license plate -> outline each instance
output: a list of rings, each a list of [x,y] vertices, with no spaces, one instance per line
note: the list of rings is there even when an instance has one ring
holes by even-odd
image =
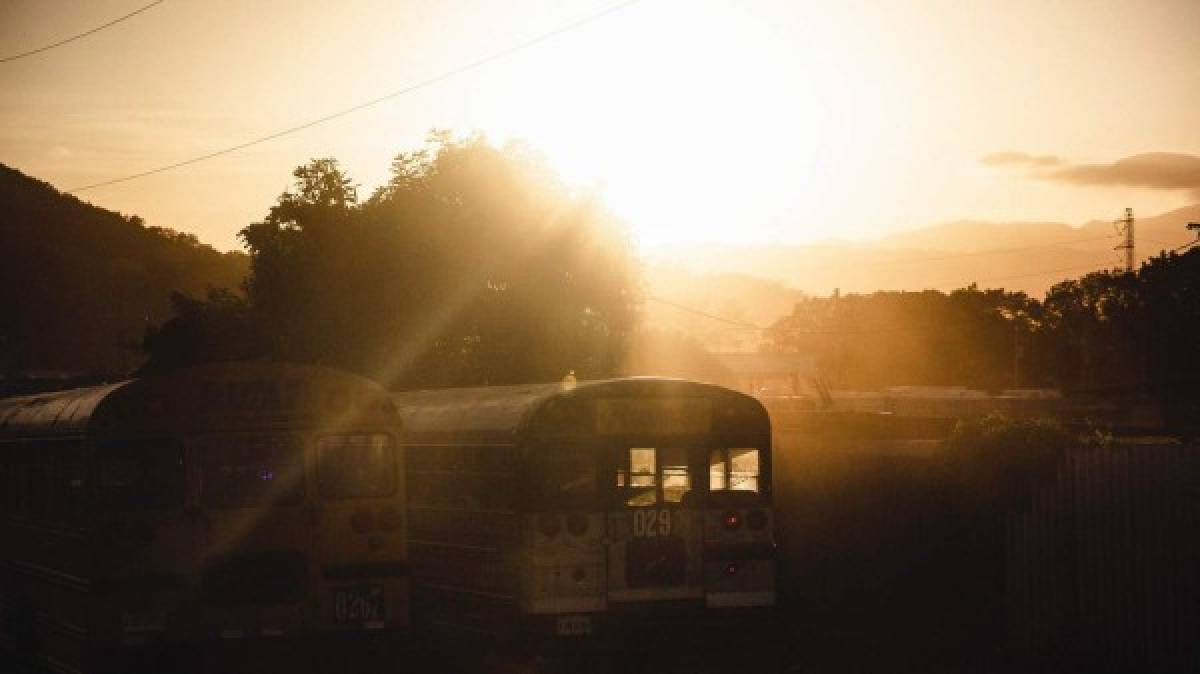
[[[339,623],[365,623],[382,621],[385,617],[385,598],[383,585],[367,585],[336,589],[334,599],[334,613],[335,621]]]
[[[557,618],[556,629],[556,634],[560,636],[577,636],[590,635],[592,631],[592,625],[591,616],[583,615],[576,616],[561,616]]]
[[[165,631],[166,618],[164,609],[147,609],[136,611],[128,611],[123,614],[124,632],[129,633],[142,633],[161,632]]]

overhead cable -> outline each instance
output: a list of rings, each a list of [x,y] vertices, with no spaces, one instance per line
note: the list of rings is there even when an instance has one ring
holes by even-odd
[[[627,8],[640,0],[626,0],[526,41],[493,53],[432,77],[384,94],[375,98],[300,124],[235,145],[177,162],[141,172],[65,190],[66,193],[77,193],[97,188],[130,181],[176,169],[232,153],[273,140],[337,119],[446,80],[482,66],[531,48],[541,43]]]
[[[56,42],[34,49],[4,57],[0,57],[0,63],[6,63],[38,54],[60,47],[97,33],[127,20],[152,8],[157,5],[162,4],[166,0],[156,0],[133,11],[94,28],[60,40]]]

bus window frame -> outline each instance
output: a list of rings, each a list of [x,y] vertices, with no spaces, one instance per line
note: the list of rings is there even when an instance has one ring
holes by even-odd
[[[192,437],[189,444],[194,466],[195,484],[187,489],[190,506],[212,511],[227,511],[251,509],[283,509],[304,506],[312,500],[313,492],[310,484],[316,477],[309,474],[315,470],[315,465],[310,468],[310,433],[297,429],[281,432],[275,429],[197,434]],[[252,500],[239,499],[233,502],[215,502],[207,495],[206,488],[208,482],[206,457],[212,441],[221,438],[286,438],[299,455],[296,465],[300,483],[287,498],[259,498]]]
[[[749,438],[740,438],[732,441],[724,440],[719,444],[709,448],[705,461],[704,473],[705,485],[705,498],[711,502],[720,503],[733,499],[749,499],[766,504],[771,502],[771,492],[772,450],[770,444],[760,440],[756,442]],[[730,489],[733,459],[731,452],[736,449],[755,450],[757,454],[757,463],[756,490]],[[722,452],[725,484],[724,489],[713,489],[711,481],[711,455],[716,452]]]
[[[526,451],[514,453],[511,472],[506,470],[501,474],[515,476],[517,483],[525,486],[524,494],[513,502],[521,504],[522,509],[530,511],[596,511],[603,501],[601,486],[605,469],[599,459],[596,444],[562,439],[553,439],[532,443]],[[574,462],[586,469],[591,475],[577,475],[582,478],[590,478],[590,485],[585,481],[587,492],[575,500],[556,498],[546,488],[549,482],[547,468],[554,463],[566,464],[568,462],[552,462],[548,458],[565,456],[581,459]],[[567,484],[580,482],[576,479]]]
[[[86,503],[106,512],[143,513],[164,512],[183,509],[189,505],[191,479],[187,446],[183,439],[175,436],[155,434],[122,436],[97,440],[86,460],[85,483],[89,485]],[[180,465],[176,495],[169,503],[146,505],[146,498],[138,498],[138,506],[118,505],[107,496],[103,471],[108,452],[135,447],[141,452],[155,445],[168,446],[178,453]],[[144,490],[140,496],[145,496]]]
[[[700,508],[702,496],[708,485],[707,473],[703,473],[700,467],[707,471],[707,459],[709,443],[671,438],[655,438],[656,446],[648,447],[646,442],[628,441],[606,444],[603,452],[607,459],[602,471],[601,483],[605,486],[600,496],[618,510],[649,508]],[[654,491],[655,497],[653,502],[645,505],[632,505],[628,502],[630,497],[628,491],[632,486],[632,452],[636,449],[652,449],[655,453]],[[679,450],[685,453],[689,487],[676,502],[665,500],[663,464],[660,453],[665,450]],[[618,486],[618,478],[623,473],[628,484]]]
[[[400,492],[404,478],[402,471],[404,464],[402,457],[402,446],[399,439],[392,432],[368,430],[359,430],[355,431],[332,432],[313,434],[311,438],[312,447],[313,475],[314,488],[311,494],[304,494],[323,501],[344,501],[370,499],[386,499],[395,498]],[[384,494],[330,494],[326,492],[321,470],[321,440],[327,438],[363,435],[381,435],[387,438],[391,456],[391,469],[392,477],[389,490]]]

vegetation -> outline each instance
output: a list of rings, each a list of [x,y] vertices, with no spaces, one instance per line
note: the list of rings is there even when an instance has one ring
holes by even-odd
[[[796,304],[792,314],[776,322],[767,333],[767,349],[813,353],[824,376],[837,388],[871,389],[901,384],[936,385],[962,384],[994,390],[1017,386],[1056,386],[1074,392],[1157,399],[1176,420],[1194,418],[1200,369],[1200,249],[1180,254],[1167,252],[1146,262],[1137,272],[1102,271],[1056,284],[1041,302],[1018,292],[970,287],[950,292],[889,292],[804,299]]]
[[[216,252],[193,237],[86,204],[0,166],[0,193],[6,205],[0,236],[6,262],[0,268],[0,373],[8,379],[33,371],[126,373],[148,359],[146,371],[215,360],[267,358],[324,364],[357,371],[396,387],[490,384],[557,379],[573,369],[580,378],[650,370],[717,379],[720,368],[703,349],[735,349],[756,333],[659,302],[635,335],[641,315],[639,277],[623,227],[594,197],[569,191],[534,153],[519,144],[497,149],[478,136],[459,140],[435,132],[426,148],[395,157],[389,182],[364,199],[334,159],[318,159],[296,169],[294,182],[261,219],[239,233],[250,255]],[[758,322],[790,303],[792,311],[766,331],[766,350],[812,354],[819,366],[814,379],[833,388],[872,389],[903,384],[966,385],[993,391],[1021,385],[1161,400],[1174,419],[1197,418],[1196,385],[1200,378],[1200,250],[1154,257],[1134,273],[1108,271],[1060,282],[1041,301],[1018,292],[972,286],[954,291],[888,292],[812,297],[743,277],[696,278],[663,269],[651,270],[657,285],[674,284],[669,296],[727,318]]]
[[[171,314],[170,291],[202,295],[208,287],[237,288],[248,269],[248,257],[239,253],[222,253],[198,242],[195,236],[163,228],[146,226],[142,220],[92,206],[0,164],[0,251],[4,251],[0,272],[0,373],[7,382],[43,373],[121,376],[145,360],[138,348],[145,326],[166,320]]]
[[[1048,419],[1010,420],[997,413],[983,418],[959,421],[947,442],[947,458],[958,483],[976,497],[998,505],[1015,505],[1023,503],[1037,486],[1053,482],[1058,461],[1067,448],[1080,444],[1079,439],[1056,421]]]
[[[282,194],[263,220],[245,227],[240,234],[253,259],[244,299],[218,294],[205,301],[176,298],[177,315],[145,339],[153,370],[213,359],[265,357],[323,364],[360,372],[396,388],[557,380],[573,369],[581,377],[609,376],[618,370],[632,330],[638,303],[636,276],[625,230],[595,199],[573,193],[554,178],[541,159],[519,144],[497,149],[479,137],[456,140],[439,132],[423,150],[399,155],[393,163],[391,180],[364,202],[334,159],[318,159],[295,170],[295,189]]]

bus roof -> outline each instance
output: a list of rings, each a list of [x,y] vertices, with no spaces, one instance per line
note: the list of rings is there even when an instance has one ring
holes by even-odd
[[[83,433],[97,406],[114,391],[132,382],[124,381],[119,383],[9,398],[0,400],[0,438],[33,433],[52,434],[68,434]]]
[[[374,381],[352,374],[314,366],[274,363],[221,363],[182,369],[113,384],[0,400],[0,438],[57,435],[75,435],[143,429],[205,429],[213,424],[252,425],[282,421],[358,419],[364,416],[395,419],[395,412],[387,393]]]
[[[604,380],[583,381],[571,386],[558,383],[425,390],[393,393],[392,398],[401,417],[407,443],[479,442],[485,444],[511,444],[517,442],[537,412],[553,400],[578,400],[643,396],[716,396],[742,400],[762,411],[762,419],[766,419],[765,411],[757,400],[742,393],[714,385],[680,379],[657,377],[632,377]]]

